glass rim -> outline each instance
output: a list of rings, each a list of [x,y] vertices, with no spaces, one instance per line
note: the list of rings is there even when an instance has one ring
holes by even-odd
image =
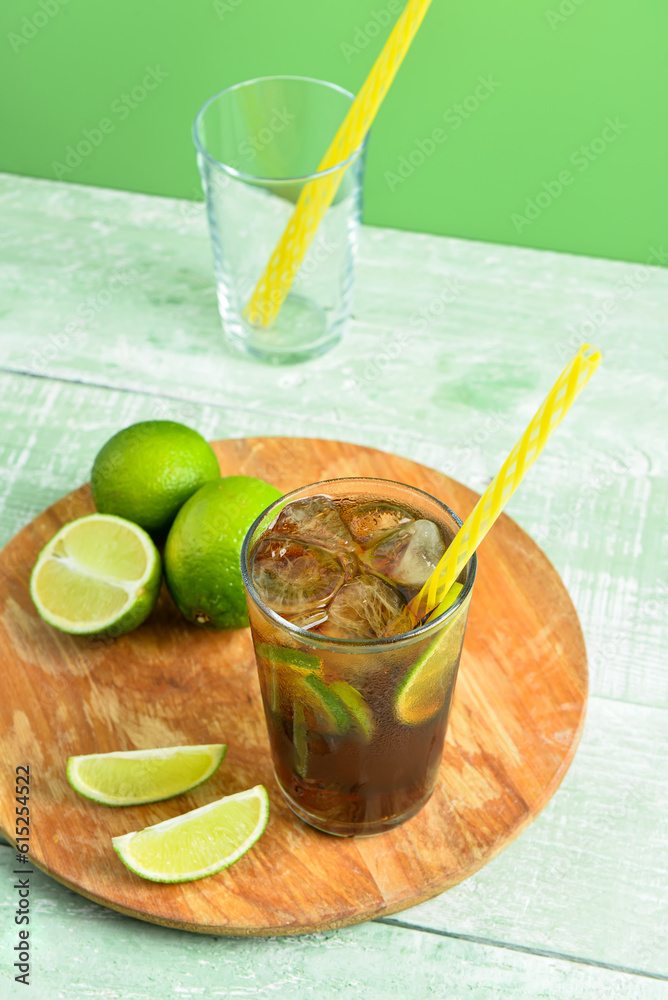
[[[325,480],[303,485],[276,500],[258,515],[246,533],[241,548],[241,572],[245,590],[265,615],[275,624],[309,645],[321,648],[350,649],[356,652],[382,650],[411,643],[435,632],[457,613],[470,594],[477,574],[477,555],[475,551],[466,565],[467,578],[455,602],[444,612],[432,621],[427,622],[412,631],[395,636],[354,640],[322,635],[300,627],[284,618],[265,604],[256,591],[247,565],[251,538],[259,525],[279,505],[313,487],[354,480],[360,482],[389,484],[413,491],[433,501],[451,517],[460,529],[463,523],[460,517],[445,503],[424,490],[406,483],[374,477],[351,476]]]
[[[210,97],[200,108],[193,123],[192,130],[193,139],[197,152],[222,171],[238,180],[257,183],[286,184],[316,180],[348,167],[362,154],[368,141],[369,130],[360,145],[344,160],[325,170],[287,178],[266,177],[247,173],[222,162],[210,154],[204,145],[200,135],[202,119],[210,105],[224,95],[247,86],[278,80],[291,80],[316,84],[339,92],[354,101],[355,95],[346,89],[336,84],[315,78],[288,74],[277,74],[268,76],[258,77],[236,83],[223,89]]]

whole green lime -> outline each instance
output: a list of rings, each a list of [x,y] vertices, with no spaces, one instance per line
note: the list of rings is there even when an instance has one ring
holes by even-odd
[[[95,458],[91,478],[93,497],[98,511],[119,516],[134,522],[156,537],[165,535],[182,505],[205,483],[220,477],[220,471],[214,451],[200,434],[180,423],[163,420],[139,422],[120,431],[105,444]]]
[[[246,533],[257,516],[282,495],[275,487],[259,479],[245,476],[230,476],[204,485],[181,507],[167,538],[164,554],[165,576],[172,597],[186,619],[200,625],[221,629],[243,628],[249,624],[240,564],[240,551]]]

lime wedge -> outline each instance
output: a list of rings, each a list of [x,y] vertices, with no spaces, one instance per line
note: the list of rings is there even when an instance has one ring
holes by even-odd
[[[187,792],[208,779],[217,769],[225,756],[226,746],[221,744],[186,746],[74,756],[67,758],[67,779],[78,794],[103,804],[113,806],[127,806],[159,801]]]
[[[228,796],[155,825],[111,839],[113,846],[124,864],[137,875],[156,882],[182,882],[195,880],[216,873],[234,863],[254,845],[266,828],[269,811],[269,802],[266,790],[261,784],[250,789]]]
[[[395,712],[399,721],[407,725],[418,725],[434,717],[443,707],[448,688],[449,676],[445,665],[455,663],[457,650],[454,642],[460,640],[459,630],[452,627],[462,618],[458,615],[453,621],[441,631],[430,645],[417,660],[402,680],[395,695]],[[462,588],[461,584],[455,583],[448,593],[451,597],[450,604],[454,603]]]
[[[363,696],[347,682],[342,680],[335,680],[329,684],[329,689],[341,699],[350,714],[354,727],[367,738],[371,737],[374,727],[374,719],[370,708]]]
[[[155,606],[161,585],[161,562],[157,549],[148,534],[136,524],[112,515],[93,514],[66,524],[42,550],[31,574],[30,589],[32,599],[40,616],[51,625],[62,631],[79,635],[124,634],[143,622]]]

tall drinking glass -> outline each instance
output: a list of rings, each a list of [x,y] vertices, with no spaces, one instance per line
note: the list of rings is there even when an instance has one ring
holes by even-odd
[[[434,522],[447,545],[462,523],[444,503],[415,488],[388,480],[360,479],[331,480],[304,487],[274,502],[253,524],[244,541],[241,562],[267,726],[277,782],[294,813],[321,831],[345,836],[375,834],[392,828],[416,814],[428,800],[436,785],[477,564],[475,554],[460,576],[461,588],[453,605],[444,613],[411,632],[385,638],[344,638],[318,633],[318,616],[333,619],[334,603],[328,604],[328,587],[350,620],[358,615],[365,628],[376,614],[385,615],[388,605],[398,606],[404,599],[386,580],[399,577],[390,564],[393,551],[400,552],[407,536],[417,534],[416,522]],[[278,592],[275,600],[284,602],[285,617],[269,606],[258,566],[270,550],[282,564],[294,554],[294,566],[288,566],[285,591]],[[313,596],[322,591],[324,611],[311,611],[311,625],[289,605],[299,573]],[[393,525],[400,532],[361,537],[358,524]],[[285,537],[294,525],[311,540],[305,545]],[[344,587],[335,578],[338,564],[344,566]],[[331,505],[337,510],[346,531],[337,528]],[[356,537],[349,540],[348,527]]]
[[[240,83],[219,93],[205,103],[194,122],[194,137],[210,226],[218,301],[223,328],[229,342],[246,354],[271,363],[296,363],[323,353],[338,343],[350,314],[355,250],[361,213],[365,142],[346,161],[318,174],[318,166],[350,106],[353,95],[332,83],[293,76],[274,76]],[[319,227],[275,321],[267,328],[249,323],[244,311],[307,182],[345,169],[338,192]]]

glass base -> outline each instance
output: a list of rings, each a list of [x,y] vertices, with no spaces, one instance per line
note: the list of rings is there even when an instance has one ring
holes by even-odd
[[[433,793],[433,788],[424,796],[403,813],[371,822],[338,822],[334,820],[328,820],[310,813],[304,809],[286,792],[275,773],[278,786],[294,814],[305,823],[321,832],[340,837],[369,837],[384,833],[404,823],[415,816],[426,804]]]
[[[306,298],[291,294],[286,299],[275,322],[268,328],[257,327],[238,320],[231,321],[223,315],[223,328],[230,344],[237,350],[262,362],[279,365],[300,363],[323,354],[335,346],[342,337],[343,321],[328,327],[328,315],[315,303]]]

